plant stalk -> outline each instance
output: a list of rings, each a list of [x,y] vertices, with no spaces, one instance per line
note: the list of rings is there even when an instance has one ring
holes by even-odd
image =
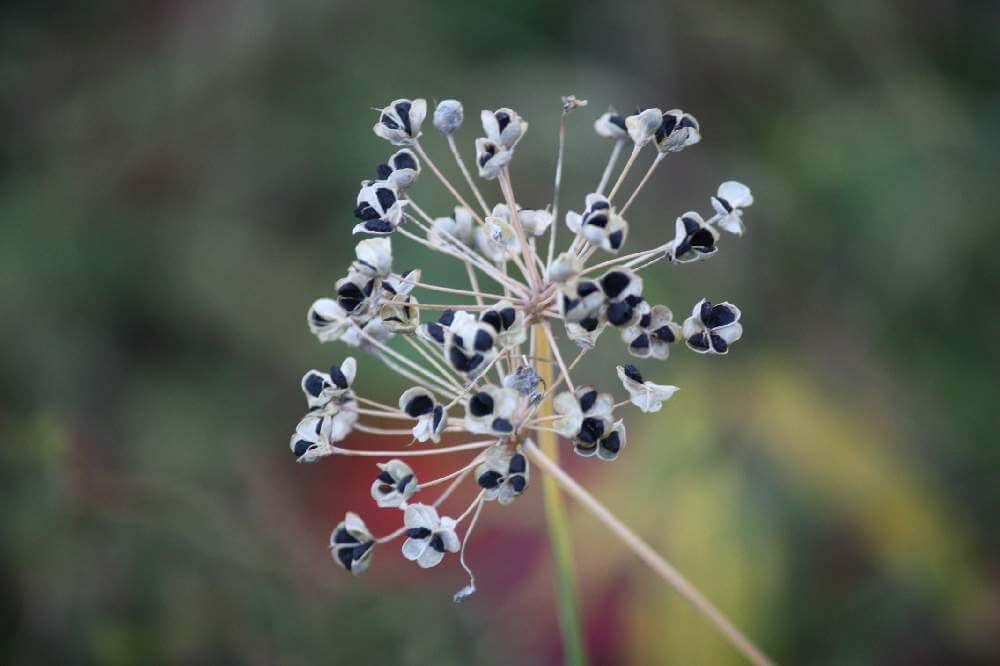
[[[552,549],[555,578],[556,601],[564,651],[564,662],[575,666],[586,664],[586,654],[576,592],[572,547],[565,509],[557,481],[552,474],[546,473],[543,478],[543,493],[549,536]],[[558,438],[555,432],[541,431],[536,433],[539,446],[549,460],[558,460]],[[548,358],[551,352],[549,339],[541,324],[535,327],[536,357]],[[553,385],[553,363],[540,363],[535,366],[546,388]],[[538,410],[541,417],[552,416],[552,396],[547,396]]]
[[[691,583],[664,558],[616,517],[602,504],[563,470],[548,454],[536,446],[526,443],[524,449],[528,457],[546,472],[545,480],[557,483],[585,509],[597,518],[646,564],[690,603],[720,631],[730,644],[755,666],[774,666],[773,662],[751,641]],[[550,487],[546,483],[545,491]]]

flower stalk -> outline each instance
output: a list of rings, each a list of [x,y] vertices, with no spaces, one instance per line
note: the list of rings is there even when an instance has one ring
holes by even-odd
[[[564,661],[575,666],[587,662],[575,582],[575,572],[569,528],[565,510],[556,477],[548,473],[543,480],[543,494],[548,532],[552,551],[557,609],[564,653]],[[538,443],[548,460],[558,461],[558,438],[554,430],[538,431]],[[544,359],[549,357],[549,339],[539,323],[534,329],[536,355]],[[538,372],[544,386],[549,387],[553,382],[552,362],[539,364]],[[545,397],[538,411],[539,419],[550,419],[553,415],[552,400]]]
[[[540,448],[533,444],[525,444],[525,452],[532,461],[545,471],[547,478],[569,495],[620,539],[630,550],[668,584],[672,587],[714,625],[731,644],[752,663],[758,666],[773,666],[773,662],[759,649],[720,611],[709,601],[674,567],[662,556],[616,517],[601,503],[570,476]]]

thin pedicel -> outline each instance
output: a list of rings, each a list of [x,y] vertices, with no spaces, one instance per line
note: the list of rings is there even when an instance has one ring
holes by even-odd
[[[335,562],[356,575],[368,570],[377,547],[402,539],[402,555],[424,569],[436,566],[454,552],[470,580],[454,597],[458,602],[475,593],[475,578],[465,555],[474,527],[487,503],[507,506],[528,490],[533,462],[544,471],[549,518],[561,516],[558,487],[575,499],[710,620],[751,662],[768,663],[767,658],[660,555],[617,519],[557,464],[559,435],[581,456],[609,462],[624,454],[628,432],[617,412],[631,404],[644,412],[658,412],[678,387],[647,380],[633,362],[616,368],[625,399],[573,381],[571,373],[607,329],[616,328],[626,353],[636,358],[666,360],[678,340],[697,353],[724,355],[742,335],[741,310],[729,302],[698,301],[682,324],[675,321],[670,308],[644,300],[641,272],[663,259],[677,266],[715,256],[722,231],[743,235],[743,211],[754,202],[749,188],[735,181],[723,182],[710,200],[714,213],[707,220],[693,210],[677,216],[660,246],[622,255],[631,224],[624,217],[666,157],[701,142],[700,123],[686,111],[640,108],[626,117],[611,109],[594,122],[596,133],[615,142],[597,185],[578,209],[566,211],[563,221],[571,237],[558,249],[559,203],[568,116],[588,103],[571,96],[563,98],[552,201],[532,208],[517,200],[512,172],[513,157],[529,123],[510,107],[480,112],[483,135],[474,141],[478,185],[462,158],[454,134],[464,124],[464,106],[454,99],[439,103],[432,124],[441,132],[478,209],[450,182],[421,144],[428,105],[424,99],[398,99],[379,110],[373,132],[398,148],[361,186],[356,200],[354,233],[370,236],[356,244],[356,258],[329,296],[315,300],[306,317],[310,331],[322,342],[338,341],[367,352],[412,384],[393,406],[354,395],[359,363],[351,356],[326,371],[310,370],[301,380],[308,407],[289,443],[300,463],[338,455],[382,458],[373,471],[371,497],[380,509],[399,511],[401,527],[379,538],[372,535],[359,515],[349,512],[331,534],[330,546]],[[393,268],[392,235],[406,238],[464,266],[469,288],[429,283],[419,270],[399,271]],[[411,190],[421,178],[423,163],[454,200],[454,208],[435,218],[417,203]],[[431,455],[454,456],[454,471],[422,483],[410,463]],[[648,147],[656,153],[652,163],[620,207],[616,202],[640,154]],[[390,450],[361,450],[338,445],[354,430],[383,436]],[[439,511],[471,479],[472,492],[448,515]],[[555,558],[569,559],[565,531],[553,530]],[[442,293],[469,301],[459,306],[436,303]],[[633,147],[616,179],[613,175],[627,141]],[[577,345],[572,356],[559,348],[561,338]],[[440,443],[446,433],[465,436],[451,444]],[[612,256],[588,265],[598,251]],[[480,188],[494,180],[499,191]],[[430,296],[423,304],[415,293]]]

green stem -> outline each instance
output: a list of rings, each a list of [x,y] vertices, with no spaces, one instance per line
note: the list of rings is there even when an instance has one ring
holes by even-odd
[[[546,473],[543,478],[543,492],[549,536],[552,550],[555,578],[556,602],[564,652],[565,663],[575,666],[582,666],[587,662],[575,585],[572,546],[563,500],[556,480]],[[539,431],[537,435],[540,447],[550,459],[556,460],[558,456],[558,440],[555,432]],[[540,326],[536,331],[536,355],[543,358],[548,357],[550,353],[549,339]],[[537,369],[546,386],[552,386],[552,363],[540,363]],[[539,416],[552,416],[552,398],[546,398],[546,402],[539,408]]]

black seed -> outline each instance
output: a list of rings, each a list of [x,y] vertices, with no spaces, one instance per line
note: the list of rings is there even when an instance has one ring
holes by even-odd
[[[623,243],[624,235],[623,231],[618,230],[609,234],[608,238],[610,247],[615,250],[619,249]]]
[[[477,353],[470,356],[466,354],[458,345],[452,345],[449,349],[449,359],[454,367],[461,372],[470,372],[480,365],[483,360],[482,354]],[[455,338],[461,344],[460,339],[457,335]]]
[[[690,236],[699,230],[701,226],[697,220],[693,218],[689,217],[682,217],[681,219],[685,229],[686,234]]]
[[[351,551],[353,560],[358,561],[373,547],[374,543],[373,541],[369,541],[355,547]]]
[[[403,493],[408,484],[413,480],[414,474],[408,474],[401,478],[396,487],[399,493]]]
[[[430,529],[422,527],[412,528],[408,529],[407,534],[409,538],[416,539],[424,539],[430,536],[432,533]]]
[[[635,365],[631,364],[626,364],[623,368],[624,375],[630,379],[641,384],[644,381],[641,374],[639,370]]]
[[[431,412],[434,407],[434,402],[432,398],[426,395],[419,395],[409,401],[405,407],[405,410],[408,415],[415,418]]]
[[[334,539],[334,543],[341,544],[351,544],[360,543],[359,540],[349,533],[346,528],[342,527],[336,533]]]
[[[725,199],[721,197],[716,197],[716,199],[723,207],[728,213],[732,213],[733,209],[732,205]]]
[[[614,303],[608,306],[607,311],[607,317],[609,322],[615,326],[620,326],[628,324],[633,314],[634,308],[627,303],[623,301]]]
[[[677,118],[672,114],[664,114],[662,118],[662,123],[656,134],[657,141],[661,141],[672,133],[676,127],[677,123]]]
[[[711,319],[713,306],[711,302],[706,299],[702,301],[702,303],[699,312],[699,317],[703,323],[707,326],[710,319]]]
[[[475,417],[480,417],[493,413],[494,404],[492,397],[488,393],[480,392],[471,397],[468,404],[469,412]]]
[[[618,432],[612,432],[608,437],[601,440],[600,445],[601,447],[610,452],[615,454],[619,452],[621,446],[620,439]]]
[[[611,207],[607,201],[600,200],[596,202],[591,206],[591,211],[603,210],[607,210]]]
[[[653,336],[667,343],[673,343],[676,339],[674,332],[670,326],[664,326],[652,332]]]
[[[609,122],[614,125],[625,131],[626,129],[624,118],[620,115],[614,114],[609,117]]]
[[[353,548],[342,548],[337,551],[336,556],[342,565],[349,571],[351,570],[353,562]]]
[[[642,316],[639,321],[639,326],[642,328],[648,328],[651,322],[651,313],[647,313]]]
[[[502,133],[509,124],[511,120],[510,116],[505,112],[500,111],[494,114],[499,126],[499,131]]]
[[[697,123],[695,122],[694,118],[689,115],[685,114],[677,125],[678,129],[687,127],[690,128],[698,129]]]
[[[513,455],[509,464],[508,471],[509,474],[523,474],[526,469],[526,459],[521,453]]]
[[[392,232],[396,229],[393,224],[387,220],[383,219],[377,219],[373,220],[370,220],[364,223],[364,229],[370,233],[381,234],[387,234]]]
[[[304,456],[312,445],[312,443],[306,440],[298,440],[295,444],[294,451],[294,455],[298,458]]]
[[[483,329],[476,332],[474,340],[474,347],[477,351],[484,352],[492,348],[493,346],[493,339],[491,335]]]
[[[395,480],[391,474],[387,471],[383,470],[376,478],[383,483],[391,486],[395,484]]]
[[[427,323],[425,329],[430,337],[440,344],[444,344],[444,329],[439,325],[435,323]]]
[[[636,295],[630,295],[623,300],[630,305],[634,307],[642,303],[644,299],[640,296]]]
[[[584,298],[589,295],[597,291],[598,289],[597,285],[591,281],[586,281],[579,283],[577,289],[577,293],[580,298]]]
[[[332,381],[338,388],[343,389],[348,388],[348,382],[346,377],[338,366],[330,366],[329,373]]]
[[[566,313],[570,312],[580,304],[580,299],[573,299],[564,295],[562,300],[562,304],[563,312]]]
[[[441,553],[445,552],[445,547],[443,542],[443,538],[439,534],[435,534],[432,538],[430,542],[430,547],[437,551]]]
[[[449,326],[453,323],[454,315],[454,311],[450,310],[445,310],[438,319],[438,323],[444,326]]]
[[[704,332],[699,332],[687,338],[687,342],[691,347],[702,350],[706,350],[709,349],[709,343]]]
[[[642,334],[637,337],[630,343],[630,347],[637,350],[642,349],[647,349],[649,346],[649,339],[646,334]]]
[[[611,271],[601,277],[600,282],[605,294],[614,301],[621,293],[625,289],[629,286],[631,279],[627,273],[620,271]]]
[[[710,339],[713,349],[719,353],[726,353],[728,349],[728,343],[724,339],[717,335],[711,333]]]
[[[339,298],[338,303],[342,308],[348,312],[352,312],[353,311],[360,306],[364,299]]]
[[[410,102],[406,101],[395,104],[395,108],[403,124],[403,129],[407,134],[412,136],[412,132],[409,113],[411,106]]]
[[[415,157],[408,151],[403,151],[396,156],[394,160],[394,167],[397,169],[412,169],[416,170],[417,164]]]
[[[313,322],[318,325],[325,325],[331,322],[319,314],[315,309],[310,312],[310,316]]]
[[[527,484],[526,479],[522,476],[518,475],[511,478],[510,483],[511,487],[518,493],[522,493]]]
[[[602,228],[606,227],[608,220],[608,215],[601,213],[593,213],[588,215],[585,221],[586,224]]]
[[[378,188],[376,191],[376,197],[383,210],[387,210],[396,202],[396,198],[393,192],[387,188]]]
[[[512,423],[508,420],[503,418],[495,418],[491,425],[492,429],[497,432],[507,433],[513,431],[513,427]]]
[[[597,449],[597,442],[586,443],[580,442],[575,442],[575,449],[579,452],[587,456]]]
[[[598,392],[595,390],[591,390],[584,394],[579,399],[579,404],[582,411],[587,412],[592,408],[598,397]]]
[[[440,424],[444,414],[442,405],[437,405],[434,409],[432,425],[434,431],[437,431]]]
[[[516,311],[512,308],[508,307],[500,310],[499,314],[501,317],[504,330],[509,329],[513,324],[516,318]]]
[[[712,307],[710,316],[705,323],[709,328],[715,328],[727,325],[732,323],[736,320],[735,311],[728,306],[723,304],[719,304]]]
[[[588,332],[592,332],[597,329],[600,323],[598,317],[589,317],[580,321],[579,324],[584,330]]]
[[[304,383],[304,387],[307,393],[308,393],[313,397],[319,397],[322,392],[325,383],[322,377],[316,374],[310,374]]]
[[[347,282],[338,289],[338,295],[348,298],[357,299],[363,299],[364,295],[360,287],[351,282]]]
[[[500,314],[495,311],[486,311],[480,316],[480,321],[488,324],[494,328],[499,333],[502,329],[502,319]]]
[[[480,476],[477,480],[478,484],[483,488],[490,489],[497,487],[502,477],[501,473],[491,470],[489,470]]]
[[[689,242],[692,247],[699,248],[710,248],[714,246],[715,238],[708,229],[701,229],[690,236]]]
[[[388,178],[391,174],[393,170],[389,165],[385,164],[379,164],[376,169],[376,172],[379,179],[383,180]]]
[[[354,209],[354,216],[363,221],[378,219],[380,216],[379,212],[377,211],[369,205],[365,203],[360,205]]]
[[[490,160],[493,156],[493,152],[487,148],[482,155],[478,158],[478,164],[480,168],[484,167]]]
[[[382,114],[380,121],[383,125],[390,129],[399,129],[399,125],[389,116],[385,114]]]
[[[604,430],[604,423],[600,419],[592,418],[585,418],[582,423],[581,428],[576,437],[581,441],[588,444],[592,444],[598,440],[603,434]]]

